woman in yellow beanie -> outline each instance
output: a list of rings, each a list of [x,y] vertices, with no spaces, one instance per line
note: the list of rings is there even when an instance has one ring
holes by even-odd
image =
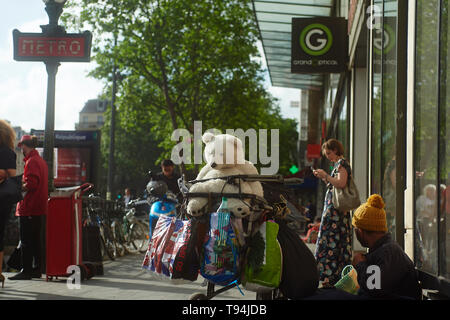
[[[320,278],[323,287],[333,286],[340,278],[342,269],[347,265],[351,263],[352,247],[352,233],[350,212],[341,212],[336,209],[332,202],[332,192],[333,188],[344,188],[346,185],[351,174],[351,169],[349,164],[344,157],[344,149],[342,143],[335,139],[330,139],[322,145],[322,153],[327,159],[335,164],[333,169],[330,175],[321,169],[314,170],[314,175],[324,181],[328,187],[325,196],[320,228],[316,244],[315,256],[317,261]]]

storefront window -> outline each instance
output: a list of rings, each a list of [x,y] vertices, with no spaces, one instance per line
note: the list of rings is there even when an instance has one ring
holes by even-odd
[[[440,274],[447,278],[450,278],[450,63],[448,56],[450,52],[450,18],[448,1],[443,1],[441,12],[442,16],[441,21],[441,31],[440,40],[441,46],[440,99],[439,122],[439,218],[439,233],[440,253],[440,258],[439,262],[440,268]]]
[[[395,226],[396,206],[396,144],[397,128],[396,124],[397,106],[396,96],[397,84],[397,48],[396,44],[397,32],[397,0],[384,0],[383,30],[383,50],[376,49],[376,54],[382,54],[383,69],[382,74],[383,89],[382,94],[381,135],[381,157],[382,187],[381,194],[385,202],[385,208],[387,217],[388,229],[394,239],[396,234]]]
[[[348,136],[347,132],[348,128],[347,106],[347,99],[345,96],[344,102],[341,108],[341,110],[338,121],[338,126],[337,139],[343,143],[344,149],[346,157],[348,158],[349,149]],[[344,90],[346,89],[345,87]]]
[[[381,160],[380,156],[381,152],[381,120],[382,98],[382,55],[380,54],[383,46],[383,38],[382,25],[378,25],[372,31],[372,41],[371,46],[373,51],[372,60],[373,75],[372,76],[372,103],[371,126],[371,193],[381,193]],[[377,12],[382,12],[383,4],[383,0],[376,0],[372,2],[376,8],[377,6]]]
[[[417,0],[416,48],[415,105],[415,150],[414,154],[415,176],[415,253],[416,267],[431,274],[437,274],[438,270],[438,190],[437,186],[438,176],[438,112],[439,108],[438,91],[439,77],[438,73],[439,43],[438,27],[439,23],[439,0]]]

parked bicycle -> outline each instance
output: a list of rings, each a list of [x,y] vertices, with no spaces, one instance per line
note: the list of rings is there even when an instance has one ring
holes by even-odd
[[[103,259],[110,258],[108,259],[114,260],[118,255],[116,242],[114,239],[114,235],[111,229],[109,221],[103,209],[98,207],[94,207],[95,200],[102,200],[102,199],[91,194],[88,198],[86,209],[86,215],[85,219],[83,223],[84,226],[91,225],[98,226],[100,233],[100,240],[101,254]]]
[[[136,214],[136,207],[140,205],[142,201],[146,201],[147,200],[133,200],[128,203],[127,208],[129,209],[126,213],[123,218],[123,230],[129,247],[131,247],[138,252],[143,253],[146,251],[149,238],[147,230],[149,230],[149,224],[145,220],[146,216],[139,218]]]
[[[148,225],[143,218],[139,219],[136,215],[136,208],[141,204],[142,200],[135,199],[129,202],[126,207],[126,211],[121,208],[116,208],[110,213],[113,217],[111,227],[116,245],[118,255],[121,256],[127,253],[139,252],[144,253],[147,248],[147,244],[149,237],[147,233]]]

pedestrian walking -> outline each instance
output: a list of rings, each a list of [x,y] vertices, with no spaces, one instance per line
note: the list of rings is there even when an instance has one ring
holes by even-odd
[[[131,189],[127,187],[126,189],[125,187],[124,194],[124,202],[125,206],[128,205],[128,204],[132,199]]]
[[[4,120],[0,120],[0,184],[3,183],[6,178],[16,175],[16,155],[14,150],[15,132],[11,126]],[[8,202],[3,199],[0,199],[0,281],[4,287],[5,278],[2,274],[3,259],[4,253],[4,245],[5,227],[12,210],[13,203]]]
[[[324,201],[324,205],[319,232],[316,244],[315,256],[318,264],[320,279],[324,287],[333,286],[340,278],[342,269],[347,265],[351,263],[352,251],[352,238],[351,217],[350,212],[341,212],[336,209],[332,202],[332,194],[333,188],[344,188],[351,174],[351,168],[344,156],[344,149],[342,143],[335,139],[330,139],[322,145],[322,153],[330,161],[334,163],[334,167],[330,175],[322,169],[313,170],[314,175],[326,183],[327,189]]]
[[[24,135],[18,145],[23,150],[25,164],[22,182],[23,182],[22,190],[26,193],[23,200],[18,203],[16,210],[16,214],[19,218],[20,232],[20,238],[22,246],[22,256],[23,268],[21,272],[8,279],[13,280],[28,280],[41,277],[41,221],[42,216],[47,214],[48,208],[48,170],[46,162],[41,157],[36,149],[37,145],[37,136]],[[35,267],[33,269],[33,258]]]

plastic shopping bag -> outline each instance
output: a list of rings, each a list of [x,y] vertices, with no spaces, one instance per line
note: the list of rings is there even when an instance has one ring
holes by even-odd
[[[180,258],[182,260],[187,257],[186,252],[187,246],[191,237],[191,220],[181,220],[174,217],[160,216],[155,227],[150,243],[144,259],[142,267],[150,272],[153,277],[160,280],[167,280],[176,283],[187,283],[180,274],[184,265],[184,262],[180,264]],[[178,255],[178,267],[174,264]],[[173,277],[174,273],[178,270],[178,276]]]
[[[359,289],[359,284],[357,278],[357,273],[353,266],[352,265],[348,265],[343,268],[341,275],[341,279],[335,284],[335,287],[339,289],[355,295],[356,295]]]
[[[254,237],[260,241],[254,241],[255,245],[249,248],[249,252],[247,258],[254,256],[250,251],[255,250],[263,251],[259,255],[263,257],[262,261],[254,263],[247,263],[245,269],[244,287],[248,290],[260,293],[268,292],[278,287],[281,281],[282,271],[282,254],[280,245],[277,239],[279,229],[279,225],[272,221],[267,221],[262,223],[258,231]],[[258,246],[258,242],[262,243]]]
[[[236,280],[239,276],[238,268],[239,264],[239,247],[231,221],[231,216],[226,207],[226,200],[221,203],[225,205],[218,208],[218,212],[210,213],[210,228],[205,240],[203,248],[203,257],[200,270],[203,277],[212,283],[225,286]]]

